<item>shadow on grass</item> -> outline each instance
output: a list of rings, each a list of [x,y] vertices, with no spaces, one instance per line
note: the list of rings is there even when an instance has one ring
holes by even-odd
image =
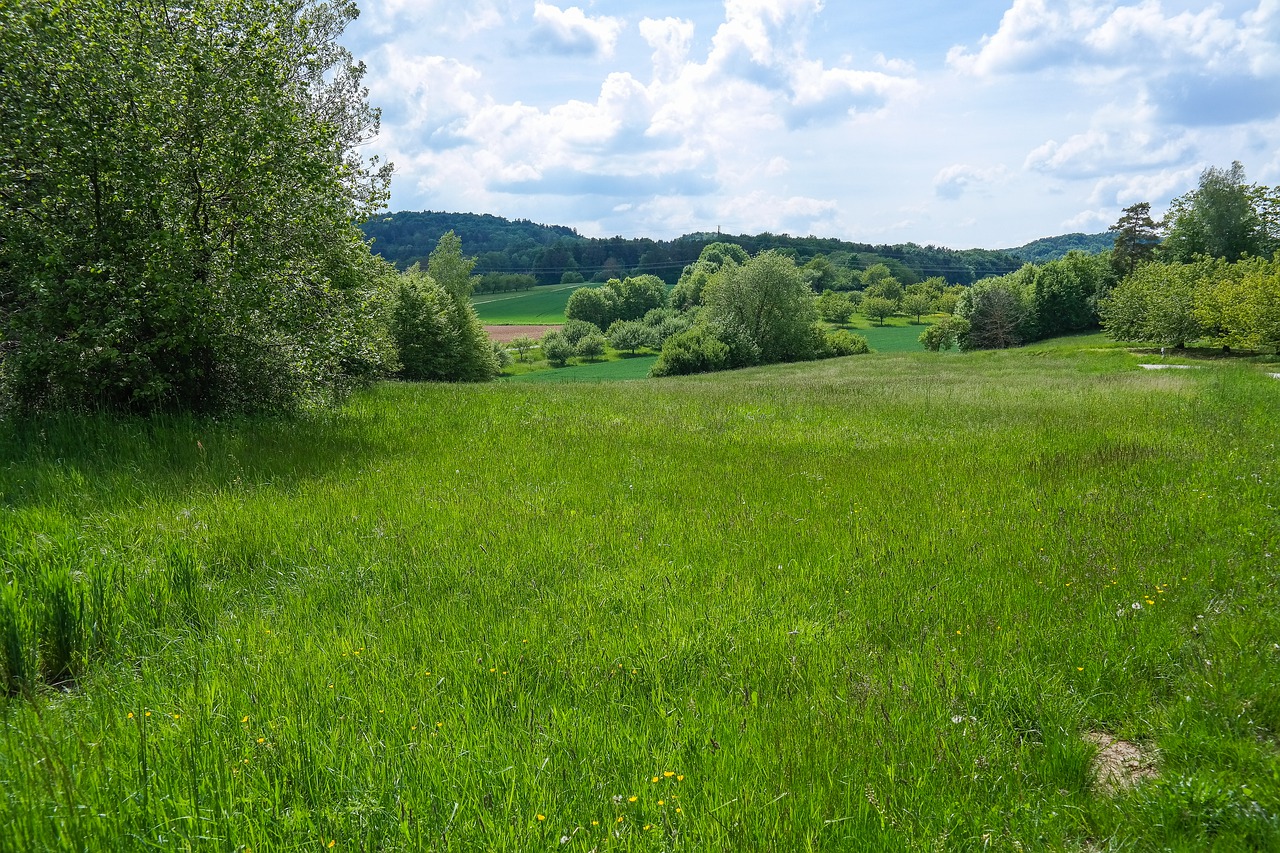
[[[194,489],[237,489],[270,483],[285,487],[361,464],[368,456],[386,451],[378,443],[378,431],[366,429],[361,418],[346,412],[328,412],[300,416],[217,419],[185,415],[117,416],[102,414],[56,416],[0,422],[0,506],[15,509],[56,503],[85,511],[187,493]]]

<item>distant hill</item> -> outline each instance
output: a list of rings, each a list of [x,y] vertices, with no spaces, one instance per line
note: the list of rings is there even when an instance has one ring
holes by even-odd
[[[1062,258],[1071,251],[1078,250],[1090,254],[1097,254],[1113,248],[1115,236],[1111,233],[1087,234],[1077,232],[1069,234],[1038,239],[1018,248],[1002,250],[1008,254],[1028,262],[1039,263]]]
[[[464,253],[477,258],[476,274],[495,273],[532,274],[540,284],[558,283],[565,273],[575,273],[587,280],[603,281],[613,277],[648,273],[674,284],[684,267],[695,260],[707,244],[718,241],[739,244],[751,254],[773,248],[793,256],[801,264],[823,254],[835,265],[858,270],[884,262],[899,280],[907,284],[937,275],[952,283],[968,284],[983,277],[1008,273],[1022,266],[1022,259],[1005,252],[980,249],[957,250],[912,244],[875,245],[818,237],[795,237],[786,234],[732,235],[702,232],[668,240],[583,237],[573,229],[483,214],[430,212],[393,212],[370,220],[362,225],[365,235],[374,240],[373,250],[401,269],[426,260],[441,235],[452,229],[461,238]]]

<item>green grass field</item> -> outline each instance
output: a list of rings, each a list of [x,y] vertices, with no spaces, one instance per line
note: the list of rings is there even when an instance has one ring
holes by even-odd
[[[489,325],[552,325],[565,323],[564,310],[569,297],[575,289],[588,285],[580,284],[540,286],[528,291],[493,294],[478,294],[473,297],[472,302],[481,321]]]
[[[613,360],[594,363],[576,363],[563,368],[554,368],[521,374],[511,377],[506,381],[519,382],[558,382],[635,380],[647,378],[649,370],[657,359],[657,355],[639,355],[632,357],[624,357]]]
[[[963,355],[878,355],[653,382],[381,386],[334,414],[300,421],[68,420],[0,428],[0,655],[35,687],[0,702],[0,850],[125,850],[1251,850],[1280,849],[1280,519],[1279,384],[1255,365],[1213,364],[1196,371],[1142,372],[1134,355],[1085,345]],[[1091,732],[1123,737],[1145,749],[1159,778],[1112,798],[1090,781]]]

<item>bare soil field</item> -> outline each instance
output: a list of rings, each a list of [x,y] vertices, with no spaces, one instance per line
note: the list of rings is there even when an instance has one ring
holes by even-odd
[[[561,329],[561,325],[488,325],[484,327],[493,342],[508,343],[520,337],[526,337],[538,339],[549,331]]]

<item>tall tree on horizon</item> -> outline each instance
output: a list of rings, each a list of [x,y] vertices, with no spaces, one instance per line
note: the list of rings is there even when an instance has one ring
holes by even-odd
[[[1119,220],[1107,230],[1115,235],[1114,246],[1111,258],[1112,265],[1118,275],[1123,276],[1130,274],[1139,263],[1152,259],[1161,240],[1160,228],[1151,218],[1151,203],[1142,202],[1125,208]]]

